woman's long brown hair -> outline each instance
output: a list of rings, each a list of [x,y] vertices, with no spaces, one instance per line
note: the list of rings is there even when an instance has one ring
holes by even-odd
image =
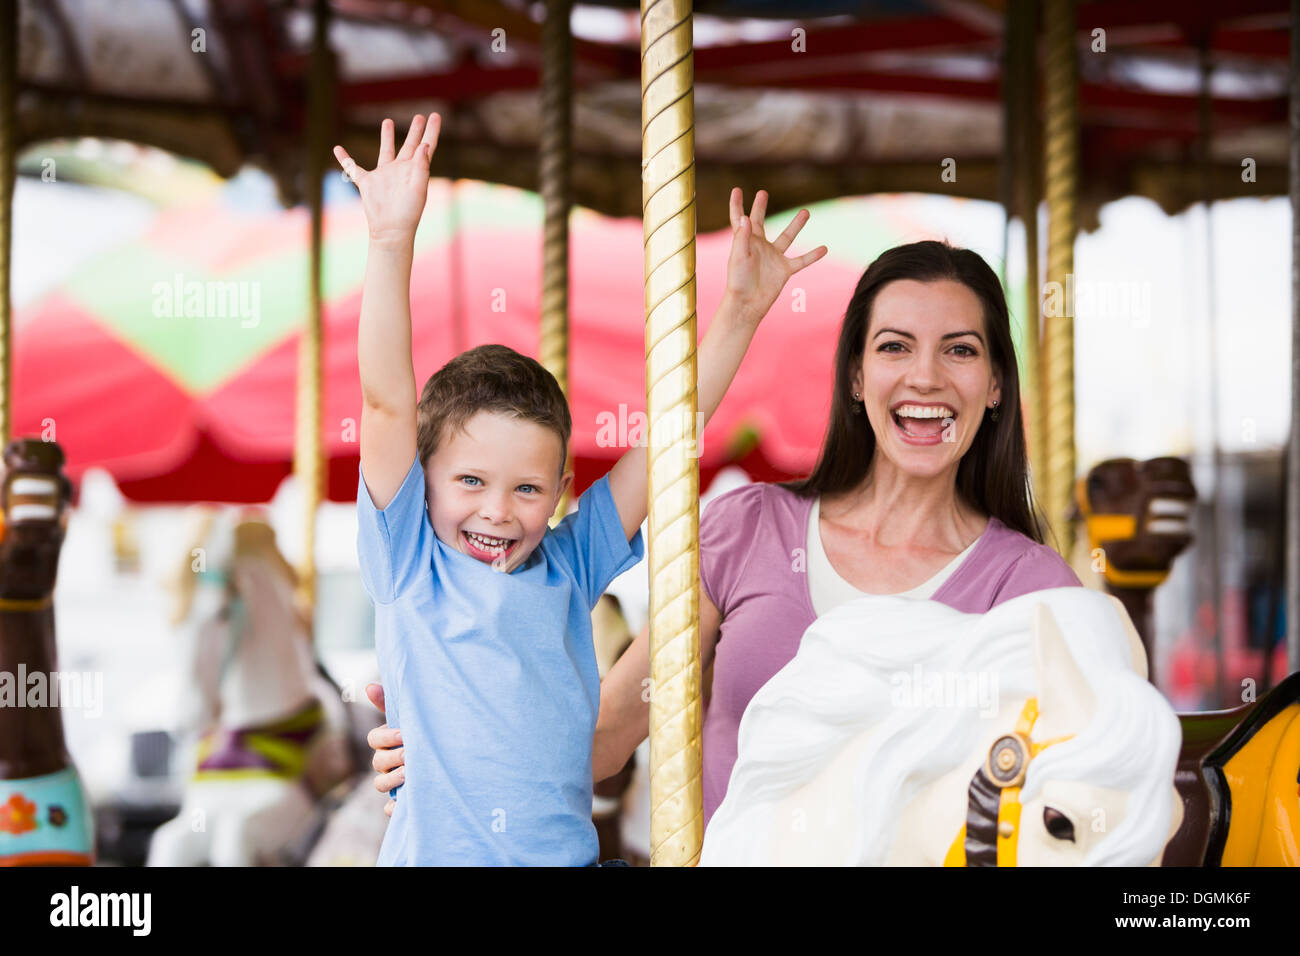
[[[966,285],[982,303],[991,364],[1001,380],[1000,414],[995,422],[986,412],[971,445],[958,465],[956,488],[969,504],[1037,542],[1043,543],[1043,533],[1032,502],[1017,369],[1006,300],[998,278],[977,253],[935,241],[924,241],[890,248],[864,271],[847,308],[837,347],[830,420],[817,465],[808,477],[781,485],[803,497],[838,494],[856,488],[865,477],[875,454],[876,436],[865,415],[852,413],[852,375],[862,362],[873,301],[885,284],[905,278],[922,282],[952,280]]]

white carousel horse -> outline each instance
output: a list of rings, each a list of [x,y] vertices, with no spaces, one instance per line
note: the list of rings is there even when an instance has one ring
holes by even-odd
[[[301,837],[318,797],[352,771],[341,703],[315,669],[307,624],[294,601],[295,574],[277,549],[271,527],[259,519],[240,520],[200,513],[193,543],[178,581],[180,594],[176,621],[188,642],[194,691],[190,724],[201,732],[194,775],[186,789],[180,813],[153,834],[148,865],[200,865],[243,866],[278,862],[280,851]]]
[[[866,597],[839,606],[810,625],[794,658],[755,694],[740,722],[737,760],[726,793],[705,834],[700,865],[1157,865],[1184,812],[1173,781],[1182,735],[1173,709],[1147,681],[1145,653],[1129,618],[1115,598],[1082,588],[1061,588],[1024,595],[980,615],[957,612],[939,603],[888,596]]]

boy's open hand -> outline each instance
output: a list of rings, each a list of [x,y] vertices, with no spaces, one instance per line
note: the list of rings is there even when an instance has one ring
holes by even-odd
[[[377,166],[371,171],[362,170],[341,146],[336,145],[332,151],[345,172],[357,186],[361,196],[371,238],[375,240],[412,241],[427,198],[430,162],[436,148],[440,125],[440,115],[432,112],[427,119],[420,114],[414,117],[400,152],[394,150],[394,122],[390,119],[383,120]]]
[[[800,210],[782,233],[773,241],[767,241],[764,230],[764,219],[768,197],[764,189],[757,192],[749,217],[744,216],[742,190],[738,187],[733,189],[730,198],[730,217],[733,230],[733,240],[728,265],[726,294],[744,307],[744,311],[753,319],[761,319],[772,306],[789,277],[822,258],[827,252],[826,246],[821,246],[797,258],[786,257],[786,251],[808,220],[810,215],[806,209]]]

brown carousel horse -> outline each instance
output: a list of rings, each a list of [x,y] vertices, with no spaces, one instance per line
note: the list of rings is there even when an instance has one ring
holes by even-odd
[[[58,691],[53,593],[71,496],[71,484],[63,472],[64,454],[56,443],[21,438],[8,444],[3,456],[3,484],[0,492],[3,526],[0,530],[0,865],[91,865],[94,861],[93,820],[83,787],[65,745]]]
[[[1188,464],[1180,458],[1162,457],[1144,461],[1113,459],[1101,462],[1078,481],[1075,491],[1075,518],[1083,520],[1089,550],[1103,578],[1105,589],[1123,603],[1140,636],[1147,653],[1149,678],[1155,683],[1155,651],[1151,617],[1153,590],[1167,578],[1174,560],[1192,541],[1189,519],[1197,499]]]
[[[1184,820],[1165,851],[1164,866],[1300,865],[1300,674],[1293,674],[1261,699],[1231,710],[1178,714],[1184,737],[1174,782],[1184,802]],[[1124,604],[1146,647],[1149,670],[1154,663],[1154,636],[1151,624],[1152,592],[1168,576],[1173,559],[1192,543],[1188,518],[1196,496],[1186,461],[1164,457],[1142,462],[1126,459],[1107,460],[1094,467],[1076,486],[1076,517],[1084,520],[1089,550],[1099,558],[1105,589]]]

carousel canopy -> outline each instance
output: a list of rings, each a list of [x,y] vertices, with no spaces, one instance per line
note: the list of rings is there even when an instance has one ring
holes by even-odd
[[[13,361],[15,434],[42,434],[54,422],[74,485],[91,466],[108,470],[127,498],[137,501],[268,501],[290,469],[295,433],[295,400],[309,249],[306,211],[274,209],[254,172],[198,189],[184,169],[149,174],[158,187],[179,171],[188,201],[168,204],[140,222],[124,217],[112,227],[122,238],[82,261],[17,311]],[[802,280],[800,299],[781,297],[700,442],[701,487],[731,460],[763,480],[804,474],[815,460],[829,409],[828,357],[833,354],[842,309],[858,280],[861,262],[934,226],[911,197],[832,201],[812,208],[818,236],[835,250]],[[496,341],[530,354],[535,350],[541,287],[541,200],[525,191],[473,182],[441,183],[432,192],[416,238],[411,288],[414,369],[420,382],[465,348]],[[629,442],[645,438],[644,333],[640,318],[644,256],[641,223],[578,211],[573,215],[570,311],[570,400],[574,423],[572,451],[578,492],[605,473]],[[331,180],[326,206],[322,386],[327,498],[352,502],[357,492],[359,379],[356,346],[366,244],[364,215],[354,191]],[[711,316],[722,298],[730,231],[701,235],[697,248],[700,313]],[[108,191],[65,186],[62,204],[48,187],[27,191],[44,216],[57,220],[75,204],[103,203]],[[782,229],[792,215],[778,212],[768,222]],[[809,387],[781,389],[787,381],[808,382]]]
[[[695,28],[697,203],[701,230],[723,227],[729,187],[767,188],[782,209],[856,193],[916,191],[998,200],[1005,6],[996,0],[698,0]],[[312,3],[281,0],[139,0],[129,3],[24,0],[20,5],[18,131],[25,146],[68,135],[116,138],[152,145],[204,162],[224,177],[251,163],[270,172],[286,205],[302,198]],[[1202,198],[1286,193],[1288,0],[1145,0],[1079,0],[1081,223],[1090,227],[1100,203],[1129,193],[1150,196],[1170,213]],[[331,0],[330,38],[335,57],[335,138],[364,162],[373,152],[381,119],[437,109],[445,119],[432,174],[537,188],[542,4],[496,0]],[[574,200],[609,215],[640,215],[641,196],[638,16],[636,0],[609,0],[574,7]],[[1202,54],[1210,67],[1211,171],[1191,161],[1198,141]],[[955,180],[939,176],[944,159],[956,160]],[[21,170],[39,173],[39,157],[29,151]],[[1243,181],[1242,162],[1254,160],[1254,181]]]

